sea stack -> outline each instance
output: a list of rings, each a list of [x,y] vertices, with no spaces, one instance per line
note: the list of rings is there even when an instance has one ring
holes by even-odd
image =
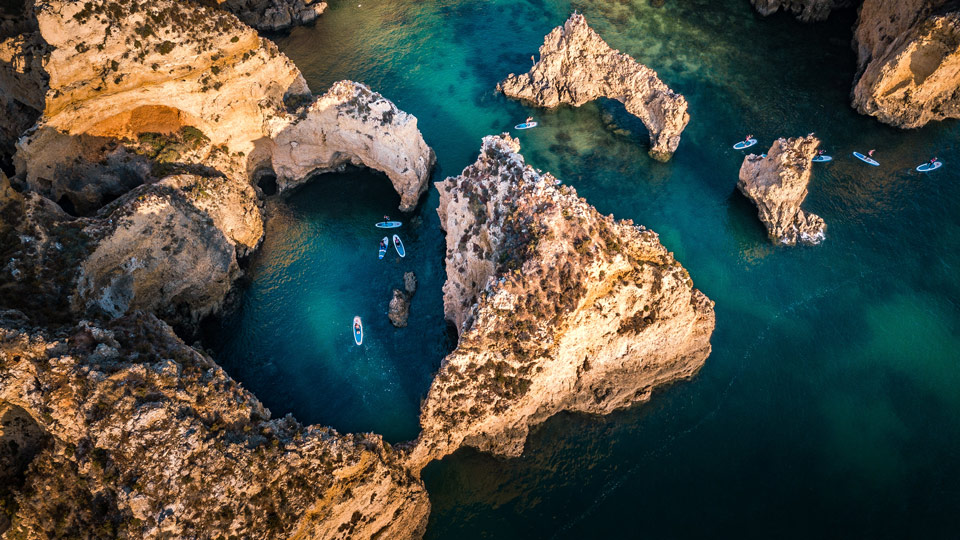
[[[855,29],[855,46],[858,54],[859,74],[853,89],[853,105],[859,112],[877,117],[882,122],[902,128],[919,128],[930,122],[960,117],[960,6],[947,0],[864,0]]]
[[[539,107],[553,108],[563,104],[579,106],[601,97],[606,97],[622,102],[628,112],[638,117],[648,129],[650,141],[649,155],[660,161],[668,161],[677,148],[681,134],[689,121],[685,97],[673,91],[659,79],[655,71],[637,62],[628,55],[613,49],[589,26],[583,15],[575,13],[562,25],[549,33],[540,49],[540,59],[527,74],[516,75],[511,73],[506,79],[498,84],[497,89],[510,97],[530,102]]]
[[[526,166],[517,140],[507,135],[484,137],[478,161],[437,185],[440,195],[439,217],[447,240],[444,313],[459,331],[459,347],[444,360],[420,411],[422,432],[408,460],[414,471],[466,445],[506,457],[521,454],[529,428],[564,410],[601,414],[649,399],[653,388],[697,373],[709,353],[714,321],[713,303],[695,287],[687,272],[660,243],[656,232],[600,214],[569,187],[556,185],[556,179]]]
[[[778,244],[793,245],[799,242],[811,245],[819,244],[825,237],[826,224],[818,215],[804,212],[800,207],[806,196],[812,172],[812,159],[816,156],[819,140],[811,134],[805,137],[787,139],[781,138],[775,141],[765,157],[752,154],[745,157],[739,175],[738,189],[757,206],[760,219],[766,227],[771,240]]]

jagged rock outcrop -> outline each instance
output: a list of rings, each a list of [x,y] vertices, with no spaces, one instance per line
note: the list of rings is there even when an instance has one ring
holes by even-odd
[[[403,328],[407,326],[409,314],[410,298],[405,292],[395,288],[392,291],[392,295],[388,309],[388,318],[393,326],[399,328]]]
[[[812,158],[816,156],[819,140],[811,134],[805,137],[787,139],[781,138],[776,141],[764,157],[752,154],[745,157],[739,173],[738,189],[757,206],[760,219],[766,227],[770,238],[776,243],[794,245],[798,242],[813,245],[819,244],[825,237],[826,224],[820,216],[802,211],[800,206],[806,197],[812,171]]]
[[[414,272],[406,272],[404,275],[404,290],[393,288],[392,295],[388,308],[388,318],[395,327],[399,328],[403,328],[407,326],[409,315],[410,303],[417,288],[417,279]]]
[[[754,7],[762,15],[767,16],[780,10],[794,14],[797,19],[804,22],[808,22],[825,20],[833,10],[851,5],[851,0],[750,0]]]
[[[170,136],[190,129],[204,135],[209,148],[220,148],[240,162],[239,173],[250,177],[272,167],[276,150],[287,185],[305,180],[288,174],[292,165],[303,175],[336,168],[351,162],[382,169],[399,189],[405,210],[412,207],[425,186],[434,157],[416,127],[416,120],[364,86],[344,80],[319,99],[312,95],[299,70],[270,42],[230,14],[187,2],[153,0],[134,2],[46,0],[36,6],[37,32],[23,37],[24,41],[41,40],[49,50],[42,57],[42,69],[33,69],[36,84],[48,89],[38,100],[44,116],[17,146],[16,171],[33,190],[61,203],[66,196],[79,213],[86,215],[138,184],[159,179],[152,168],[129,156],[129,145],[138,145],[143,136]],[[204,164],[203,155],[153,155],[153,161]],[[318,155],[290,151],[299,136],[323,134],[329,145],[311,139],[303,146]]]
[[[16,306],[37,321],[64,322],[72,317],[89,316],[117,317],[136,309],[150,310],[173,324],[190,324],[218,309],[240,271],[236,258],[256,248],[263,234],[263,224],[256,191],[248,183],[221,176],[177,175],[154,184],[140,186],[103,209],[93,218],[75,218],[64,213],[56,204],[34,193],[19,194],[0,179],[0,190],[9,193],[0,204],[5,227],[0,227],[0,243],[5,263],[2,271],[6,285],[0,293],[0,305]]]
[[[444,311],[460,332],[458,348],[445,359],[420,410],[422,432],[410,454],[410,466],[416,469],[465,445],[507,456],[520,455],[529,427],[563,410],[601,414],[648,399],[654,387],[695,374],[710,352],[710,338],[715,322],[712,302],[694,287],[688,273],[659,242],[657,233],[600,214],[569,187],[557,187],[555,179],[524,164],[517,141],[506,135],[485,137],[479,158],[459,175],[437,184],[440,194],[439,216],[447,239]]]
[[[277,176],[278,187],[282,190],[301,184],[315,173],[340,169],[347,164],[362,165],[384,172],[390,179],[401,199],[400,210],[412,211],[421,195],[425,192],[435,157],[433,150],[425,143],[417,127],[417,119],[399,109],[391,102],[362,84],[349,81],[339,81],[307,108],[298,120],[278,131],[273,137],[276,146],[272,154],[272,163]]]
[[[211,538],[235,536],[246,538],[418,538],[425,528],[429,502],[422,484],[402,466],[400,455],[375,434],[345,435],[328,428],[300,426],[291,416],[275,420],[254,396],[242,388],[208,357],[185,345],[166,325],[149,314],[135,313],[102,326],[84,322],[52,332],[23,327],[15,313],[3,312],[0,316],[0,418],[4,422],[2,438],[8,436],[7,418],[13,415],[19,420],[21,438],[34,442],[6,459],[17,464],[19,473],[1,514],[10,516],[8,536],[21,538]]]
[[[960,117],[960,4],[950,0],[864,0],[854,33],[860,71],[853,90],[853,105],[859,112],[877,117],[882,122],[903,128],[918,128],[932,121]]]
[[[574,13],[564,24],[549,33],[540,49],[540,59],[529,72],[521,75],[511,74],[496,87],[507,96],[531,102],[537,106],[551,108],[564,104],[578,106],[601,97],[616,99],[624,104],[628,112],[640,118],[649,131],[651,157],[666,162],[677,149],[681,134],[689,120],[686,100],[661,81],[653,70],[637,62],[628,55],[613,49],[594,31],[589,27],[583,15]]]
[[[311,23],[326,9],[328,3],[317,0],[217,0],[221,7],[234,13],[245,23],[259,30],[273,32],[290,28],[296,25]]]

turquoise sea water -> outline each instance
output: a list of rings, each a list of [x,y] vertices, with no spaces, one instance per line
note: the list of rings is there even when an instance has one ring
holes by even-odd
[[[467,449],[430,466],[423,473],[433,506],[428,539],[512,538],[894,537],[953,538],[960,530],[960,229],[958,123],[949,121],[910,132],[889,128],[848,108],[848,95],[856,64],[850,43],[854,12],[838,12],[826,24],[802,25],[785,16],[758,18],[745,1],[669,0],[663,9],[650,8],[646,0],[596,2],[577,1],[335,1],[316,25],[276,39],[318,93],[340,78],[364,81],[419,118],[421,131],[439,156],[435,181],[457,173],[475,159],[481,139],[533,115],[543,127],[519,133],[527,162],[562,178],[601,211],[654,228],[717,307],[713,351],[697,378],[662,390],[650,403],[601,418],[561,414],[534,431],[523,457],[503,461]],[[442,358],[455,344],[442,317],[443,241],[436,216],[437,196],[432,188],[401,231],[409,255],[376,261],[379,231],[370,226],[400,202],[383,177],[364,171],[325,175],[288,196],[269,200],[266,243],[253,259],[240,307],[211,338],[223,366],[279,415],[290,412],[303,422],[328,424],[345,431],[376,431],[397,442],[415,437],[419,402]],[[607,42],[653,68],[690,102],[691,121],[673,161],[662,165],[647,157],[645,128],[616,102],[602,101],[576,109],[533,110],[494,93],[495,83],[511,72],[526,71],[545,34],[578,8]],[[816,132],[835,161],[817,168],[804,207],[827,220],[827,240],[819,247],[780,248],[769,243],[753,207],[734,189],[743,154],[729,147],[749,132],[756,135],[764,152],[775,138]],[[395,330],[384,315],[391,291],[411,269],[421,278],[408,329]],[[354,314],[364,317],[365,346],[353,346],[349,325]],[[911,169],[936,154],[946,166],[926,176]],[[849,154],[873,148],[882,168],[867,167]]]

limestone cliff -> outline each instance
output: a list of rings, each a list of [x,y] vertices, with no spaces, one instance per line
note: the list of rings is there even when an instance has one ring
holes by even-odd
[[[204,135],[211,148],[222,148],[240,161],[239,173],[250,176],[271,169],[275,150],[283,148],[282,165],[290,165],[290,144],[298,133],[303,136],[322,131],[331,141],[331,147],[305,140],[318,156],[297,153],[294,157],[303,174],[333,169],[348,161],[386,169],[408,209],[416,202],[410,199],[423,190],[434,158],[416,127],[416,120],[364,86],[342,81],[324,97],[314,98],[298,69],[270,43],[229,13],[175,0],[141,0],[136,2],[43,0],[35,9],[37,31],[23,40],[41,40],[50,51],[42,59],[42,69],[33,69],[35,86],[47,89],[37,101],[44,114],[38,124],[17,144],[16,171],[33,190],[61,203],[65,196],[79,213],[88,214],[138,184],[159,179],[125,151],[144,136],[170,136],[189,128]],[[204,157],[177,155],[173,161],[194,164],[204,162]],[[364,116],[371,105],[382,115]],[[305,180],[291,177],[289,183]]]
[[[540,49],[540,59],[529,72],[521,75],[511,74],[496,87],[508,96],[531,102],[537,106],[551,108],[564,104],[578,106],[601,97],[607,97],[624,103],[627,111],[641,119],[649,131],[651,156],[662,161],[668,160],[676,150],[682,133],[689,120],[686,100],[661,81],[655,71],[637,62],[629,56],[613,49],[594,31],[589,27],[583,15],[574,13],[564,24],[549,33]]]
[[[877,117],[880,121],[903,128],[918,128],[932,121],[960,117],[960,4],[950,0],[864,0],[854,33],[860,71],[853,90],[853,106],[862,113]]]
[[[297,120],[274,135],[273,167],[277,174],[277,182],[281,190],[301,184],[314,173],[339,169],[348,163],[365,166],[384,172],[390,179],[401,199],[400,210],[411,211],[425,191],[435,159],[434,152],[424,141],[417,127],[417,119],[399,109],[391,102],[362,84],[349,81],[341,81],[334,84],[327,92],[308,107]]]
[[[455,323],[460,334],[458,348],[445,359],[421,408],[421,434],[408,459],[415,470],[466,445],[506,456],[520,455],[529,427],[563,410],[601,414],[648,399],[654,387],[695,374],[709,354],[714,321],[713,303],[694,287],[688,273],[659,242],[657,233],[600,214],[569,187],[556,187],[554,178],[526,166],[515,138],[486,136],[477,162],[437,185],[440,192],[439,216],[447,238],[444,308],[447,318]]]
[[[235,14],[245,23],[259,30],[273,32],[287,29],[296,25],[311,23],[326,9],[328,3],[318,0],[216,0],[221,8],[229,10]]]
[[[765,157],[752,154],[746,156],[741,167],[737,187],[742,193],[757,205],[760,220],[764,223],[773,242],[794,246],[798,242],[813,245],[821,243],[825,237],[826,223],[818,216],[799,209],[806,196],[812,172],[812,158],[816,156],[819,140],[812,135],[805,137],[787,139],[781,138],[775,141]]]
[[[808,22],[825,20],[833,10],[851,5],[851,0],[750,0],[757,11],[765,17],[780,10],[792,13],[799,21]]]
[[[430,505],[422,484],[401,466],[399,455],[376,434],[344,435],[324,427],[303,427],[290,417],[274,420],[260,402],[226,375],[210,358],[182,343],[167,326],[151,315],[135,313],[102,326],[84,322],[52,332],[25,328],[16,312],[1,312],[0,327],[0,449],[15,451],[0,458],[16,469],[0,471],[14,480],[0,491],[3,516],[13,518],[0,525],[10,538],[343,538],[410,538],[422,535]]]

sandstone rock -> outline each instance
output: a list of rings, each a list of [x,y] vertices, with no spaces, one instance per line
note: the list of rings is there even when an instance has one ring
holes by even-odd
[[[415,273],[411,271],[412,272],[405,272],[403,277],[404,279],[404,284],[405,292],[409,295],[414,295],[418,287],[418,281]]]
[[[656,72],[608,46],[598,34],[591,29],[582,15],[574,13],[561,27],[557,27],[546,36],[544,44],[540,49],[540,59],[528,73],[520,75],[511,74],[496,87],[508,96],[531,102],[539,107],[554,108],[561,104],[578,106],[601,97],[607,97],[624,103],[627,111],[641,119],[649,131],[651,156],[661,161],[667,161],[676,150],[682,133],[689,120],[686,100],[661,81]]]
[[[293,26],[312,22],[323,13],[327,6],[327,2],[312,0],[217,0],[221,7],[234,13],[245,23],[262,31],[274,32],[287,29]]]
[[[435,159],[434,151],[425,143],[417,127],[416,118],[400,110],[391,102],[362,84],[349,81],[341,81],[336,83],[322,96],[309,106],[300,118],[274,134],[273,167],[276,172],[278,187],[282,190],[301,184],[317,172],[337,170],[350,163],[369,167],[386,173],[401,198],[400,210],[411,211],[426,188]]]
[[[780,10],[794,14],[799,21],[808,22],[825,20],[833,10],[851,5],[850,0],[751,0],[756,10],[761,14],[765,16],[769,15]]]
[[[529,427],[563,410],[602,414],[648,399],[652,388],[696,373],[710,352],[709,339],[714,327],[713,303],[694,287],[688,273],[660,243],[655,232],[601,215],[567,186],[557,187],[554,178],[526,166],[517,141],[506,135],[485,137],[478,161],[437,185],[440,194],[439,217],[447,239],[444,311],[460,333],[458,348],[445,359],[421,408],[421,433],[408,459],[414,470],[465,445],[507,456],[520,455]]]
[[[23,38],[24,43],[38,41],[48,48],[39,71],[48,79],[0,76],[25,89],[43,83],[47,91],[32,103],[44,112],[39,124],[17,143],[16,172],[35,191],[58,202],[68,200],[79,214],[89,215],[103,204],[137,185],[163,178],[153,173],[156,164],[204,164],[210,149],[221,149],[239,162],[237,172],[249,176],[272,167],[276,157],[288,185],[306,180],[295,175],[335,169],[346,163],[362,164],[385,171],[401,195],[404,209],[412,208],[425,185],[434,156],[416,128],[416,120],[364,86],[344,80],[320,98],[314,98],[298,69],[270,42],[229,14],[190,3],[162,0],[120,3],[103,0],[84,2],[50,0],[36,5],[37,32]],[[144,135],[171,137],[188,129],[200,132],[209,145],[191,154],[155,155],[146,165],[128,155]],[[21,65],[40,57],[30,46],[11,47],[12,64]],[[323,134],[323,140],[297,141],[295,137]],[[302,143],[298,152],[290,152],[293,143]]]
[[[918,128],[932,121],[960,117],[960,9],[948,0],[864,0],[855,31],[855,41],[860,71],[853,90],[853,105],[859,112],[877,117],[880,121],[902,128]]]
[[[328,428],[302,426],[290,417],[274,420],[258,400],[234,381],[209,358],[186,346],[168,327],[153,316],[137,313],[102,326],[83,323],[51,333],[24,328],[6,318],[0,318],[0,412],[4,437],[8,436],[7,420],[12,413],[22,422],[20,432],[46,444],[32,444],[33,454],[17,456],[29,462],[22,479],[13,489],[15,505],[8,535],[19,538],[71,537],[80,538],[210,538],[233,536],[248,538],[420,538],[430,505],[422,484],[403,467],[398,454],[376,434],[345,435]],[[114,359],[100,360],[94,351],[103,347],[117,351]]]
[[[401,328],[406,327],[409,315],[410,296],[403,291],[394,288],[392,292],[392,297],[389,303],[389,307],[388,316],[394,327]]]
[[[738,189],[757,205],[760,219],[766,227],[772,241],[793,246],[798,242],[813,245],[819,244],[825,237],[826,224],[818,215],[801,211],[800,206],[805,198],[812,171],[812,159],[815,155],[820,141],[811,134],[806,137],[776,140],[765,157],[751,154],[745,157],[739,175]]]

